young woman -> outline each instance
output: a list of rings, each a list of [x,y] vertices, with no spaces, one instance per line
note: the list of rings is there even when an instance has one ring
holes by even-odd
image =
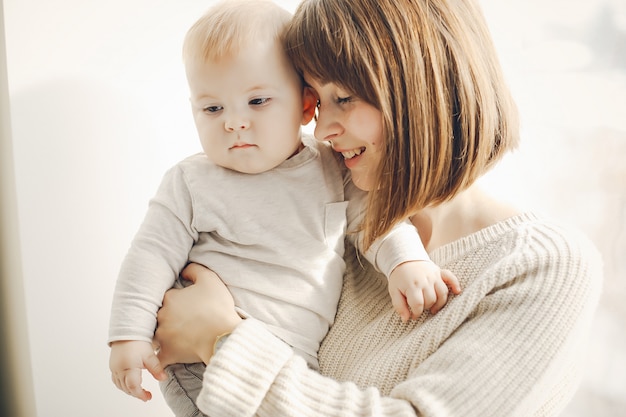
[[[505,82],[480,8],[471,0],[304,0],[298,9],[285,40],[288,53],[318,97],[317,139],[331,142],[334,150],[341,153],[357,187],[369,191],[369,201],[363,225],[367,243],[408,217],[414,223],[433,261],[457,275],[464,290],[435,315],[424,313],[415,321],[404,323],[394,314],[385,279],[348,249],[346,256],[348,267],[336,319],[319,352],[320,373],[307,368],[306,363],[255,319],[242,320],[234,311],[232,298],[215,273],[193,264],[182,273],[196,285],[166,293],[156,332],[162,364],[202,360],[207,366],[197,404],[209,416],[511,416],[558,415],[575,391],[580,362],[580,351],[598,299],[602,275],[599,253],[584,236],[531,213],[523,213],[479,190],[475,181],[518,144],[517,112]]]

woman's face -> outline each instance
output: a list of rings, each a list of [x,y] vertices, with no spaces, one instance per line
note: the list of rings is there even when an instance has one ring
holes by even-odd
[[[371,190],[376,184],[376,171],[382,157],[383,141],[383,134],[382,113],[373,106],[353,94],[349,94],[339,86],[333,83],[321,84],[317,80],[305,76],[305,81],[314,90],[318,100],[318,117],[314,133],[316,138],[321,141],[330,141],[334,150],[342,155],[346,166],[351,171],[353,183],[362,190],[367,191]]]

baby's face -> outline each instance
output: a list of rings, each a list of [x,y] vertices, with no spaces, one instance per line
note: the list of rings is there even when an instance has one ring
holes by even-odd
[[[244,173],[259,173],[274,168],[297,152],[301,144],[300,129],[303,118],[302,86],[297,74],[288,61],[279,43],[252,45],[233,56],[216,61],[188,63],[186,69],[188,82],[190,87],[192,111],[203,150],[215,164]]]

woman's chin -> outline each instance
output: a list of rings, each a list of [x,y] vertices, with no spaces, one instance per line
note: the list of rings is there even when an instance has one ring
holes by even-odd
[[[367,176],[359,174],[359,173],[352,172],[352,180],[355,186],[361,190],[367,192],[371,190],[371,180]]]

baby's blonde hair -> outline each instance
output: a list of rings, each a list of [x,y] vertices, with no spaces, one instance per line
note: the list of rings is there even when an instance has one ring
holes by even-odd
[[[223,0],[210,8],[189,30],[186,35],[183,46],[183,59],[185,63],[192,61],[202,62],[219,60],[236,54],[245,47],[255,43],[273,42],[280,41],[283,33],[291,18],[290,13],[269,0]]]

